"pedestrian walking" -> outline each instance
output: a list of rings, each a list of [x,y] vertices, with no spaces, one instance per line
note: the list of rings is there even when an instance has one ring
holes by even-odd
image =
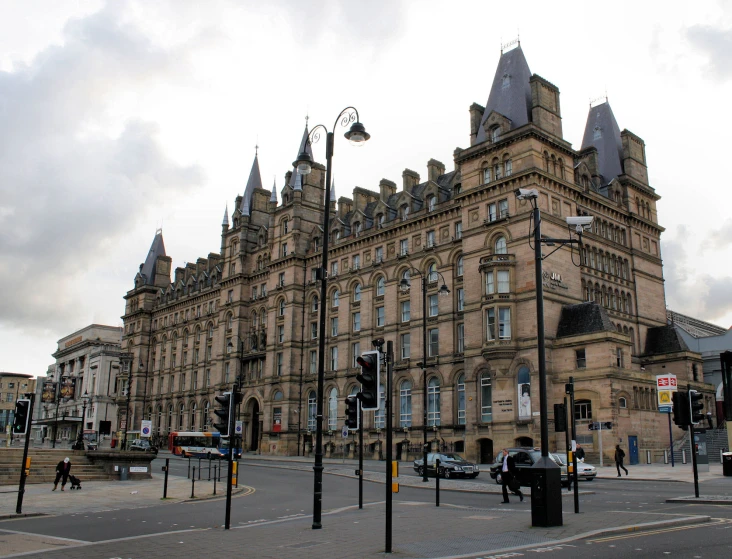
[[[517,477],[518,471],[513,457],[509,455],[507,449],[503,449],[503,462],[501,474],[501,480],[503,496],[502,504],[506,504],[510,502],[508,496],[508,489],[510,489],[514,494],[519,496],[521,503],[524,497],[520,489],[520,483]]]
[[[624,467],[623,462],[625,455],[624,451],[620,447],[618,443],[616,446],[614,459],[615,457],[616,468],[618,473],[618,477],[622,477],[620,471],[622,468],[625,472],[626,476],[628,475],[628,470]]]
[[[709,430],[713,430],[714,429],[713,425],[713,421],[711,412],[707,412],[706,417],[708,423],[709,429]]]
[[[578,461],[580,462],[584,462],[585,456],[585,451],[581,446],[581,444],[577,444],[577,447],[575,453]]]
[[[70,474],[71,464],[69,457],[66,457],[63,461],[59,462],[56,468],[56,475],[52,491],[56,490],[60,479],[62,480],[61,491],[65,491],[64,488],[68,480],[69,474]]]

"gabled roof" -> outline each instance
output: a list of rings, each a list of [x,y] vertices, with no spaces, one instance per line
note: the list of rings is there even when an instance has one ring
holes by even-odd
[[[258,188],[262,188],[262,184],[258,160],[258,154],[255,154],[254,160],[246,187],[242,199],[240,208],[242,215],[250,215],[250,208],[253,191]]]
[[[166,256],[162,233],[162,229],[158,229],[150,248],[146,259],[143,265],[140,273],[142,274],[146,285],[153,285],[154,281],[156,261],[159,256]]]
[[[645,355],[651,355],[665,354],[685,351],[689,351],[689,348],[676,329],[673,325],[663,325],[665,326],[652,327],[648,329],[646,337]]]
[[[622,174],[622,146],[620,130],[608,101],[591,108],[588,115],[581,148],[583,150],[589,147],[596,147],[598,154],[598,160],[599,172],[602,177],[601,187],[608,185],[612,180]]]
[[[477,135],[477,143],[487,140],[483,126],[491,112],[495,111],[511,120],[513,129],[530,123],[531,99],[530,83],[531,73],[523,52],[520,46],[502,53],[498,64],[489,96]]]
[[[612,332],[616,331],[605,309],[593,301],[577,304],[563,306],[557,330],[557,338],[570,337],[605,331]]]

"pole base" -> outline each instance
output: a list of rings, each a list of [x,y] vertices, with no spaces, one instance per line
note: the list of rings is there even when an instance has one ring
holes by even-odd
[[[561,486],[561,471],[559,466],[548,457],[541,457],[531,469],[532,479],[531,507],[532,519],[532,527],[550,527],[563,526]]]

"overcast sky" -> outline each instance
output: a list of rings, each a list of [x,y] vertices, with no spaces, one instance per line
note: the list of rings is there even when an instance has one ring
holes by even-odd
[[[349,195],[354,185],[377,190],[381,177],[400,183],[404,167],[426,176],[426,162],[434,157],[452,169],[452,150],[469,146],[469,105],[486,103],[502,44],[519,36],[531,70],[560,87],[564,137],[579,149],[591,98],[607,95],[621,130],[627,128],[646,141],[650,183],[662,198],[658,205],[668,308],[727,327],[732,325],[732,230],[730,182],[721,172],[729,162],[732,86],[732,3],[712,1],[598,2],[384,1],[244,0],[166,1],[3,0],[0,11],[0,370],[43,375],[59,339],[93,322],[120,326],[126,294],[159,226],[163,228],[166,249],[175,267],[219,249],[223,211],[245,187],[257,143],[264,187],[276,181],[279,191],[297,153],[306,117],[329,128],[342,108],[354,104],[373,140],[355,150],[342,138],[336,140],[334,166],[337,196]],[[324,162],[324,146],[314,146],[315,158]]]

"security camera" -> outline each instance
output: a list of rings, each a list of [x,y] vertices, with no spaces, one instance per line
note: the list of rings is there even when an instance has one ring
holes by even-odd
[[[538,198],[538,189],[530,189],[520,188],[515,190],[516,197],[520,200],[529,199],[534,199]]]
[[[591,230],[592,225],[594,218],[593,216],[568,216],[566,219],[567,224],[570,226],[575,226],[576,232],[579,234],[586,230]]]
[[[385,342],[383,338],[377,338],[372,341],[372,345],[375,347],[382,347]]]

